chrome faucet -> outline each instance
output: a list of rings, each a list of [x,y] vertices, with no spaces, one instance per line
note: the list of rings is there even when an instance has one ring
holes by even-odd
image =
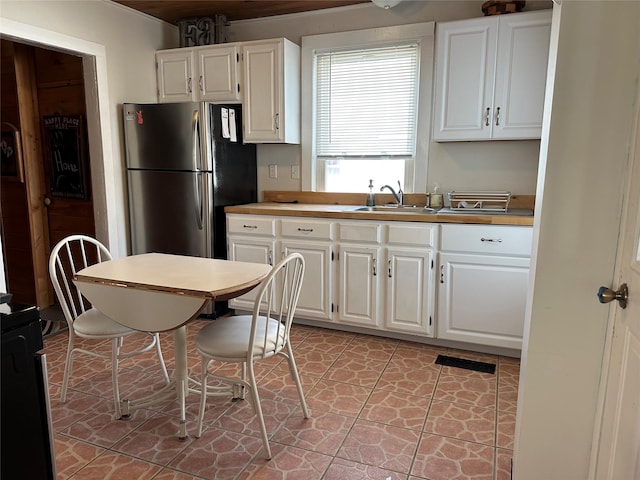
[[[391,191],[397,203],[397,206],[402,206],[403,204],[403,192],[401,186],[400,181],[398,181],[398,192],[394,191],[394,190],[391,186],[387,185],[382,186],[380,190],[382,192],[385,188]]]

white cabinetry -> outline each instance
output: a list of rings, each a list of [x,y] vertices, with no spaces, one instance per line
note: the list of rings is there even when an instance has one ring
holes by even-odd
[[[437,333],[438,338],[506,348],[521,349],[529,277],[530,257],[532,241],[532,227],[464,225],[443,224],[441,228],[441,252],[439,256],[439,275]]]
[[[242,43],[242,49],[245,90],[243,115],[244,123],[244,140],[248,143],[291,143],[296,144],[300,142],[300,47],[286,39],[279,39],[249,42]]]
[[[216,45],[156,51],[158,94],[159,103],[199,101],[226,102],[239,102],[241,98],[239,67],[240,54],[239,49],[239,44],[222,44]]]
[[[305,273],[296,311],[296,315],[308,318],[327,320],[331,320],[331,289],[333,284],[332,279],[332,258],[333,222],[327,221],[293,218],[281,219],[281,244],[283,257],[294,252],[301,253],[305,261]]]
[[[274,264],[274,252],[276,252],[276,221],[272,218],[264,216],[232,215],[227,215],[228,249],[227,255],[230,260],[258,263]],[[252,310],[255,298],[255,289],[243,295],[229,301],[229,306],[233,308]]]
[[[387,224],[386,259],[385,273],[386,278],[385,297],[386,311],[384,328],[387,330],[433,336],[435,284],[434,253],[437,237],[437,225],[405,224]]]
[[[338,301],[335,306],[336,322],[373,328],[378,328],[380,324],[378,313],[380,258],[381,224],[362,221],[361,222],[339,223],[338,246],[339,277],[336,285]]]
[[[441,23],[437,25],[436,81],[434,125],[433,138],[437,141],[508,139],[540,139],[550,37],[551,11],[545,10]]]

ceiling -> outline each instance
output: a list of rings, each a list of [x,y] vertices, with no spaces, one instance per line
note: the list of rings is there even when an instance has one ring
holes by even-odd
[[[213,17],[217,14],[222,14],[226,16],[227,21],[232,21],[303,12],[369,2],[369,0],[112,0],[118,3],[173,24],[182,19],[188,19],[204,17]]]

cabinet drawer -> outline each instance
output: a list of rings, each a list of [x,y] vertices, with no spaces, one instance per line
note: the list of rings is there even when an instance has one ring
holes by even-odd
[[[228,229],[228,233],[246,233],[267,236],[275,236],[275,220],[267,217],[251,216],[230,216],[227,217]]]
[[[333,240],[332,229],[333,224],[330,222],[326,222],[310,220],[294,219],[296,220],[284,219],[281,222],[281,232],[283,237],[307,238],[314,239]]]
[[[408,225],[396,224],[391,224],[387,226],[388,243],[396,245],[413,245],[420,246],[435,247],[437,228],[438,230],[438,225],[422,225],[412,224]]]
[[[338,239],[342,241],[348,241],[367,242],[380,243],[381,231],[381,225],[376,223],[370,223],[359,222],[355,223],[340,223],[339,228]]]
[[[532,228],[516,226],[466,225],[445,225],[441,226],[441,251],[448,251],[470,253],[482,253],[521,256],[530,256],[532,244]]]

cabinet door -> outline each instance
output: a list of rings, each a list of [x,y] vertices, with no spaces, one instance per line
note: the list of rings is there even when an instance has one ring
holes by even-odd
[[[437,338],[508,348],[521,349],[529,276],[530,259],[512,257],[440,253],[440,278],[438,298]]]
[[[166,51],[160,51],[156,52],[156,60],[158,91],[158,103],[183,102],[195,101],[195,96],[193,90],[193,79],[194,57],[193,50],[185,48]]]
[[[331,293],[332,284],[331,279],[332,275],[331,260],[331,243],[312,243],[287,241],[282,244],[284,256],[296,252],[301,254],[305,261],[305,270],[302,287],[297,305],[296,314],[308,318],[331,320]]]
[[[441,23],[437,26],[435,110],[433,140],[482,140],[489,139],[491,134],[491,119],[493,104],[494,75],[498,26],[498,16],[461,21]]]
[[[385,328],[389,330],[432,336],[434,300],[433,295],[433,250],[426,250],[391,248],[387,248],[387,262],[385,274],[387,278],[386,287],[386,311]]]
[[[379,268],[378,261],[380,249],[376,247],[366,247],[346,245],[341,245],[339,253],[339,281],[337,286],[339,299],[336,317],[339,322],[377,328],[379,324],[377,312],[379,281]]]
[[[283,50],[281,41],[258,42],[243,46],[244,76],[244,82],[245,86],[244,99],[245,108],[243,109],[244,123],[244,138],[246,142],[281,142],[280,118],[281,110],[282,60]]]
[[[493,139],[528,139],[540,138],[542,122],[550,38],[551,20],[551,11],[543,11],[511,16],[507,15],[500,17],[498,41],[497,66],[495,87]]]
[[[275,240],[248,236],[228,236],[228,259],[236,261],[242,261],[256,263],[265,263],[273,265],[273,256],[275,249]],[[229,301],[229,307],[247,310],[252,310],[256,296],[256,289]]]
[[[240,101],[240,88],[238,76],[239,53],[237,44],[230,46],[216,46],[203,48],[197,50],[197,58],[199,70],[198,87],[200,94],[200,99],[206,101]]]

